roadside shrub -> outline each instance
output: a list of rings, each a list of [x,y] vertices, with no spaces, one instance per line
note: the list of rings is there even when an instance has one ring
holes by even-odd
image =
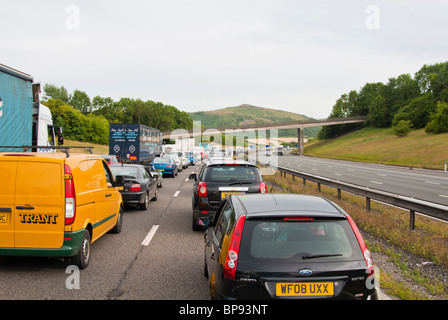
[[[400,120],[394,127],[393,125],[393,130],[396,136],[399,137],[403,137],[407,136],[412,129],[412,122],[409,120]]]

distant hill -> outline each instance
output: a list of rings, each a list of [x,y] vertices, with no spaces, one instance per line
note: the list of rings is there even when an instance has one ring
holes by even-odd
[[[297,121],[304,121],[313,120],[313,119],[300,114],[284,111],[267,108],[259,107],[247,104],[243,104],[235,107],[229,107],[217,110],[209,111],[201,111],[188,114],[193,121],[201,121],[201,125],[207,128],[231,128],[242,127],[250,125],[269,124],[291,123]],[[279,130],[279,136],[283,137],[288,136],[294,137],[297,136],[297,131],[293,129],[287,130]],[[315,137],[321,128],[309,128],[305,129],[305,134],[309,137]]]

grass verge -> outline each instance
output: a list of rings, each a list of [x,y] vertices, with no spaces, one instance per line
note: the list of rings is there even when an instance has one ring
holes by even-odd
[[[305,146],[305,154],[309,156],[334,159],[385,164],[439,170],[444,170],[445,161],[448,161],[448,148],[446,148],[448,137],[448,133],[434,135],[425,133],[424,129],[412,131],[408,136],[399,138],[394,135],[392,128],[384,129],[371,128],[369,127],[351,133],[336,139],[325,141],[315,141]]]

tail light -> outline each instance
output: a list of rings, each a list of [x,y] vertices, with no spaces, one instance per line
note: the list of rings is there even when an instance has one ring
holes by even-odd
[[[231,239],[229,248],[228,253],[224,267],[224,276],[228,279],[232,279],[232,280],[236,279],[236,275],[237,263],[242,234],[245,220],[245,216],[241,216],[238,220],[234,229]]]
[[[260,185],[260,193],[267,193],[267,187],[265,183],[263,182],[261,182]]]
[[[205,182],[199,182],[198,187],[198,193],[199,197],[207,197],[207,187]]]
[[[369,275],[373,274],[373,261],[371,258],[371,254],[369,250],[367,248],[360,232],[353,219],[348,215],[346,215],[347,218],[351,227],[354,232],[359,245],[363,254],[365,260]]]
[[[134,184],[130,187],[129,191],[132,191],[137,192],[141,191],[141,185],[139,184]]]
[[[76,196],[73,178],[72,174],[71,169],[67,164],[64,168],[65,178],[65,225],[70,225],[74,222],[76,214]]]
[[[173,168],[173,165],[167,165],[166,168]]]

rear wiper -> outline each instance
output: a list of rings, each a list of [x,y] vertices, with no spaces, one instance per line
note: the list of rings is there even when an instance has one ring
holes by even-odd
[[[252,182],[244,182],[240,181],[236,181],[231,183],[228,185],[243,184],[252,184]]]
[[[312,259],[317,258],[330,257],[343,256],[343,254],[313,254],[315,255],[312,254],[304,256],[301,258],[306,259]]]

